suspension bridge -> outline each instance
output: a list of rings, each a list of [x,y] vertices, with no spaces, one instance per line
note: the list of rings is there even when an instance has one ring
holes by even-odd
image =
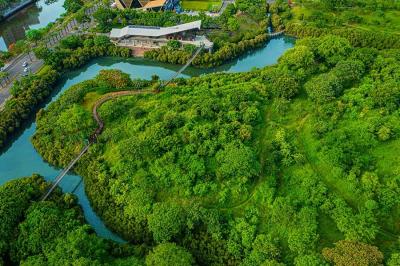
[[[76,164],[88,150],[91,145],[95,142],[97,138],[102,132],[104,128],[104,123],[100,117],[97,111],[102,104],[109,100],[119,97],[123,96],[140,94],[147,93],[155,93],[150,91],[120,91],[111,93],[105,95],[96,102],[93,108],[93,117],[96,121],[98,125],[97,129],[95,131],[89,139],[88,143],[84,146],[80,153],[66,166],[54,180],[53,183],[43,196],[42,201],[46,201],[51,194],[67,174]],[[171,81],[177,77],[186,70],[203,49],[205,45],[201,45],[190,58],[185,65],[180,68],[174,75],[160,85],[160,87],[164,87],[168,85]]]

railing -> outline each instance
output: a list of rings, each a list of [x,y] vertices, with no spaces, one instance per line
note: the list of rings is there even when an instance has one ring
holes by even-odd
[[[74,166],[79,160],[88,150],[91,144],[93,144],[98,136],[100,135],[104,127],[104,123],[98,115],[97,110],[100,105],[116,96],[130,95],[136,92],[128,91],[122,91],[120,92],[116,92],[110,95],[99,100],[96,104],[93,109],[93,115],[98,125],[98,127],[94,133],[90,138],[89,141],[78,155],[69,163],[55,179],[51,187],[50,187],[42,198],[42,202],[48,199],[48,198],[65,176]],[[167,85],[174,79],[182,73],[193,61],[199,54],[204,47],[204,44],[202,44],[188,61],[179,71],[174,74],[171,78],[161,85],[162,88]]]

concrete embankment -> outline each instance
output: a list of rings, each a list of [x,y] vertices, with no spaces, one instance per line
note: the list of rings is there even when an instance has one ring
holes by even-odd
[[[25,8],[35,2],[37,1],[35,0],[26,0],[22,1],[17,5],[9,8],[1,12],[0,18],[0,22],[1,21],[13,15],[19,11]]]

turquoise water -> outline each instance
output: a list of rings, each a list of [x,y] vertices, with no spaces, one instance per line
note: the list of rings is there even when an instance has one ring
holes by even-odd
[[[36,151],[30,141],[31,137],[34,133],[36,126],[33,117],[32,119],[10,145],[0,155],[0,185],[10,180],[25,176],[29,176],[33,173],[37,173],[43,176],[48,180],[53,180],[61,170],[53,167],[46,163]],[[162,79],[166,79],[172,76],[181,66],[162,64],[142,59],[134,59],[124,60],[116,58],[101,58],[92,61],[86,66],[65,76],[56,89],[53,96],[47,104],[55,100],[67,89],[73,85],[96,76],[101,69],[119,69],[130,74],[132,78],[150,79],[152,75],[156,74]],[[288,49],[294,45],[294,40],[289,38],[278,38],[270,41],[268,45],[263,48],[248,54],[230,63],[211,70],[201,70],[193,68],[189,68],[181,75],[184,77],[197,76],[206,73],[222,71],[229,72],[249,71],[255,67],[261,67],[276,63],[278,58]],[[72,174],[64,178],[60,185],[64,192],[71,192],[78,186],[74,193],[78,198],[83,209],[86,220],[93,226],[98,235],[121,242],[121,239],[107,229],[101,220],[92,209],[84,191],[83,183],[80,184],[80,177]]]
[[[50,0],[39,0],[39,1],[20,11],[11,17],[0,23],[0,51],[7,51],[9,46],[17,41],[25,38],[25,31],[29,29],[36,29],[41,28],[47,26],[49,22],[54,22],[66,11],[63,7],[64,0],[48,1]]]

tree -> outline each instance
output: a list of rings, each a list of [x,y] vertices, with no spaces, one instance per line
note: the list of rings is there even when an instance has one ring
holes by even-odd
[[[240,26],[239,23],[236,18],[232,17],[230,17],[227,22],[228,30],[233,31],[233,32],[239,30]]]
[[[366,266],[364,265],[374,266],[383,265],[383,255],[381,251],[377,247],[373,246],[363,243],[352,241],[346,240],[342,240],[337,242],[333,248],[325,248],[321,251],[326,260],[332,263],[337,266],[346,266],[350,265],[359,266]]]
[[[328,263],[325,262],[320,254],[311,254],[309,255],[301,255],[295,258],[294,263],[295,266],[328,266]]]
[[[33,175],[32,177],[20,179],[8,182],[0,187],[0,257],[5,257],[9,250],[11,241],[14,236],[14,232],[27,209],[33,200],[37,200],[40,196],[45,183],[44,179],[37,175]]]
[[[150,230],[153,234],[153,238],[158,242],[166,242],[171,240],[175,238],[183,231],[185,223],[184,211],[182,207],[174,203],[162,202],[164,203],[157,203],[153,205],[153,210],[152,214],[148,218],[148,225]]]
[[[163,243],[154,248],[146,257],[146,265],[149,266],[189,266],[194,264],[194,260],[191,254],[183,248],[178,246],[174,243]]]
[[[83,43],[81,37],[76,35],[72,35],[67,37],[66,37],[61,40],[60,43],[60,47],[62,48],[71,49],[75,49],[81,46],[82,46]]]
[[[101,36],[95,36],[93,40],[94,44],[94,45],[99,46],[106,46],[110,44],[111,44],[111,43],[110,39],[106,36],[99,35]]]
[[[365,67],[363,63],[359,60],[356,60],[352,59],[350,60],[343,60],[338,62],[338,63],[332,71],[340,80],[341,85],[345,88],[349,87],[360,80],[365,71]]]
[[[329,64],[334,65],[341,60],[346,59],[346,57],[350,55],[352,48],[348,40],[344,38],[332,35],[328,35],[323,37],[320,42],[317,48],[318,55]]]
[[[252,249],[250,253],[243,261],[243,265],[246,266],[256,265],[260,265],[264,262],[270,260],[279,260],[281,253],[279,249],[272,239],[272,237],[261,234],[257,235],[257,236],[252,244]]]
[[[74,13],[81,9],[84,4],[81,0],[65,0],[63,6],[67,11],[69,13]]]
[[[298,45],[293,48],[288,50],[279,60],[279,63],[286,65],[288,68],[296,70],[300,69],[304,69],[305,70],[311,67],[315,62],[314,54],[313,53],[309,47],[301,45]]]
[[[43,31],[39,29],[31,29],[27,31],[26,31],[25,35],[26,35],[28,41],[32,41],[36,42],[40,40],[43,36]]]
[[[34,48],[34,52],[35,56],[39,59],[43,59],[46,63],[48,61],[52,53],[52,51],[48,48],[44,46],[41,46]]]
[[[88,233],[91,229],[89,225],[84,225],[70,232],[64,237],[58,238],[53,245],[53,248],[47,251],[45,255],[50,266],[51,265],[63,265],[74,264],[74,262],[85,262],[91,265],[99,264],[108,258],[110,254],[107,254],[107,245],[105,241],[92,233]]]
[[[341,84],[340,79],[335,75],[331,73],[325,73],[315,77],[310,80],[305,84],[305,88],[307,93],[310,98],[318,103],[324,103],[332,100],[342,92],[343,88]]]
[[[179,41],[175,40],[170,40],[169,42],[168,40],[167,47],[172,50],[177,50],[181,48],[181,43]]]
[[[116,14],[109,8],[101,6],[93,15],[93,16],[98,23],[99,28],[103,31],[106,31],[110,29],[110,24],[109,22],[113,20],[116,16]]]
[[[387,263],[388,266],[396,266],[400,265],[400,253],[395,253],[391,254],[390,258]]]
[[[224,146],[224,150],[220,150],[216,155],[216,158],[218,165],[216,172],[217,177],[222,179],[229,180],[236,180],[243,184],[248,182],[253,177],[259,173],[260,166],[256,159],[255,153],[251,148],[244,145],[238,142],[232,142]]]

